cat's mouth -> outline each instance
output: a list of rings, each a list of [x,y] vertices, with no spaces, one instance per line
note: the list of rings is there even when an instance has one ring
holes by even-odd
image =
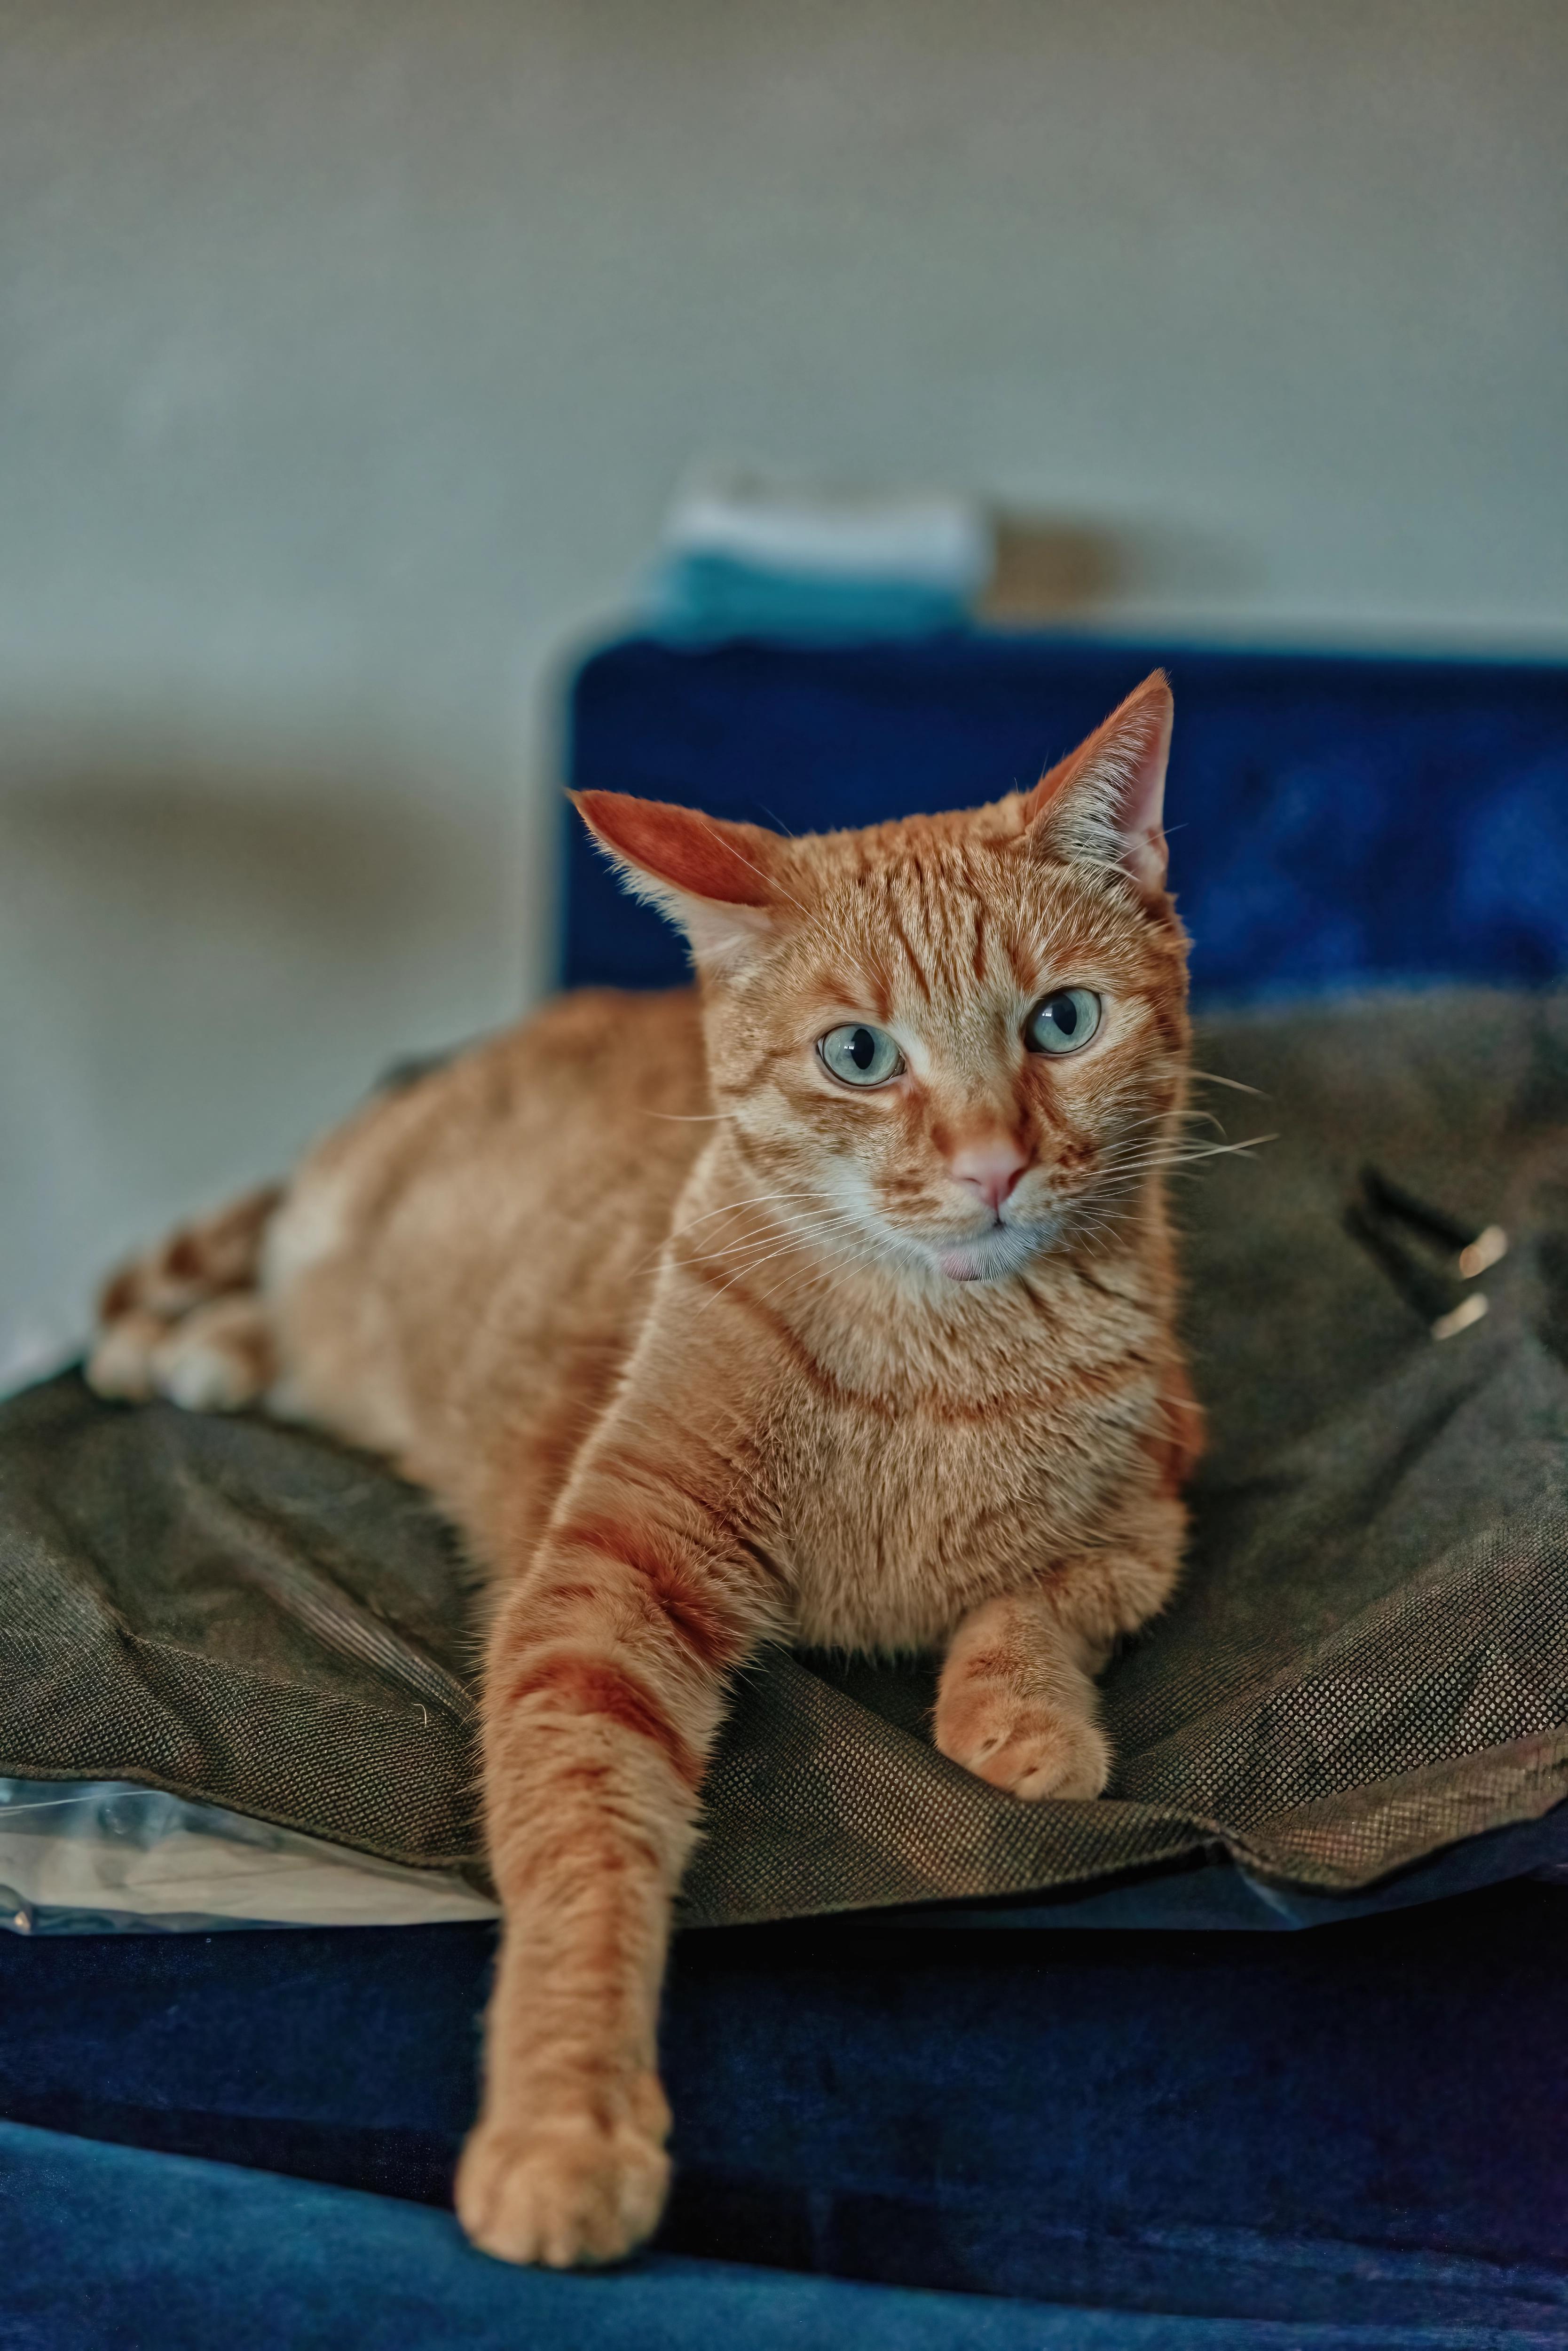
[[[942,1271],[953,1280],[960,1281],[977,1281],[988,1278],[988,1270],[978,1261],[978,1250],[972,1249],[966,1251],[950,1253],[942,1257],[939,1261]]]
[[[1005,1224],[998,1220],[989,1230],[967,1241],[941,1249],[936,1255],[939,1270],[950,1280],[966,1282],[997,1280],[1020,1270],[1049,1239],[1050,1233],[1038,1228]]]

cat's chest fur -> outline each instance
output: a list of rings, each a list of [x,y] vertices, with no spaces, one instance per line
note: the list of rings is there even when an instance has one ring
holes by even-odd
[[[1134,1297],[1090,1313],[1071,1283],[986,1301],[971,1334],[949,1319],[936,1338],[894,1322],[861,1322],[837,1347],[822,1343],[797,1357],[779,1430],[788,1455],[781,1491],[780,1532],[798,1629],[808,1642],[873,1651],[927,1646],[941,1640],[980,1598],[1018,1587],[1088,1541],[1158,1404],[1154,1319]]]

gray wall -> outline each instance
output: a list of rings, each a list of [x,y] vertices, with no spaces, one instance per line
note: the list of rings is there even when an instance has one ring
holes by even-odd
[[[1195,633],[1568,650],[1568,470],[1564,462],[1568,14],[1555,0],[812,0],[787,7],[682,0],[13,0],[0,22],[0,1366],[32,1359],[74,1327],[91,1269],[168,1213],[284,1161],[391,1053],[485,1026],[539,987],[549,968],[549,682],[566,650],[623,610],[673,477],[700,450],[816,463],[848,479],[964,484],[1090,532],[1105,584],[1084,620]]]

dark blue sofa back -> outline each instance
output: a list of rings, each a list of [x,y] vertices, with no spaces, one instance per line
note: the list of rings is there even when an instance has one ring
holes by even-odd
[[[1152,666],[1166,666],[1178,708],[1167,804],[1174,883],[1194,942],[1194,990],[1209,1000],[1391,982],[1463,978],[1539,984],[1568,971],[1568,666],[1181,651],[1098,643],[956,634],[921,641],[821,650],[742,643],[695,651],[633,638],[589,658],[570,693],[568,772],[573,784],[631,791],[801,832],[980,801],[1030,781],[1091,729]],[[632,904],[571,819],[563,967],[565,984],[673,985],[685,968],[680,944],[654,914]]]

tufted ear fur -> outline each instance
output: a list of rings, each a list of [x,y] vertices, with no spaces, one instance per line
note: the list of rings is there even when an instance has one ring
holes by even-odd
[[[761,827],[725,820],[679,807],[600,789],[570,794],[583,820],[633,894],[652,904],[685,930],[698,968],[720,972],[733,968],[776,934],[779,909],[794,903],[782,883],[783,842]]]
[[[1163,828],[1163,795],[1174,714],[1172,692],[1163,671],[1155,671],[1071,755],[1045,774],[1024,800],[1026,836],[1040,855],[1060,862],[1113,864],[1124,873],[1145,900],[1159,897],[1165,890],[1168,854]]]

